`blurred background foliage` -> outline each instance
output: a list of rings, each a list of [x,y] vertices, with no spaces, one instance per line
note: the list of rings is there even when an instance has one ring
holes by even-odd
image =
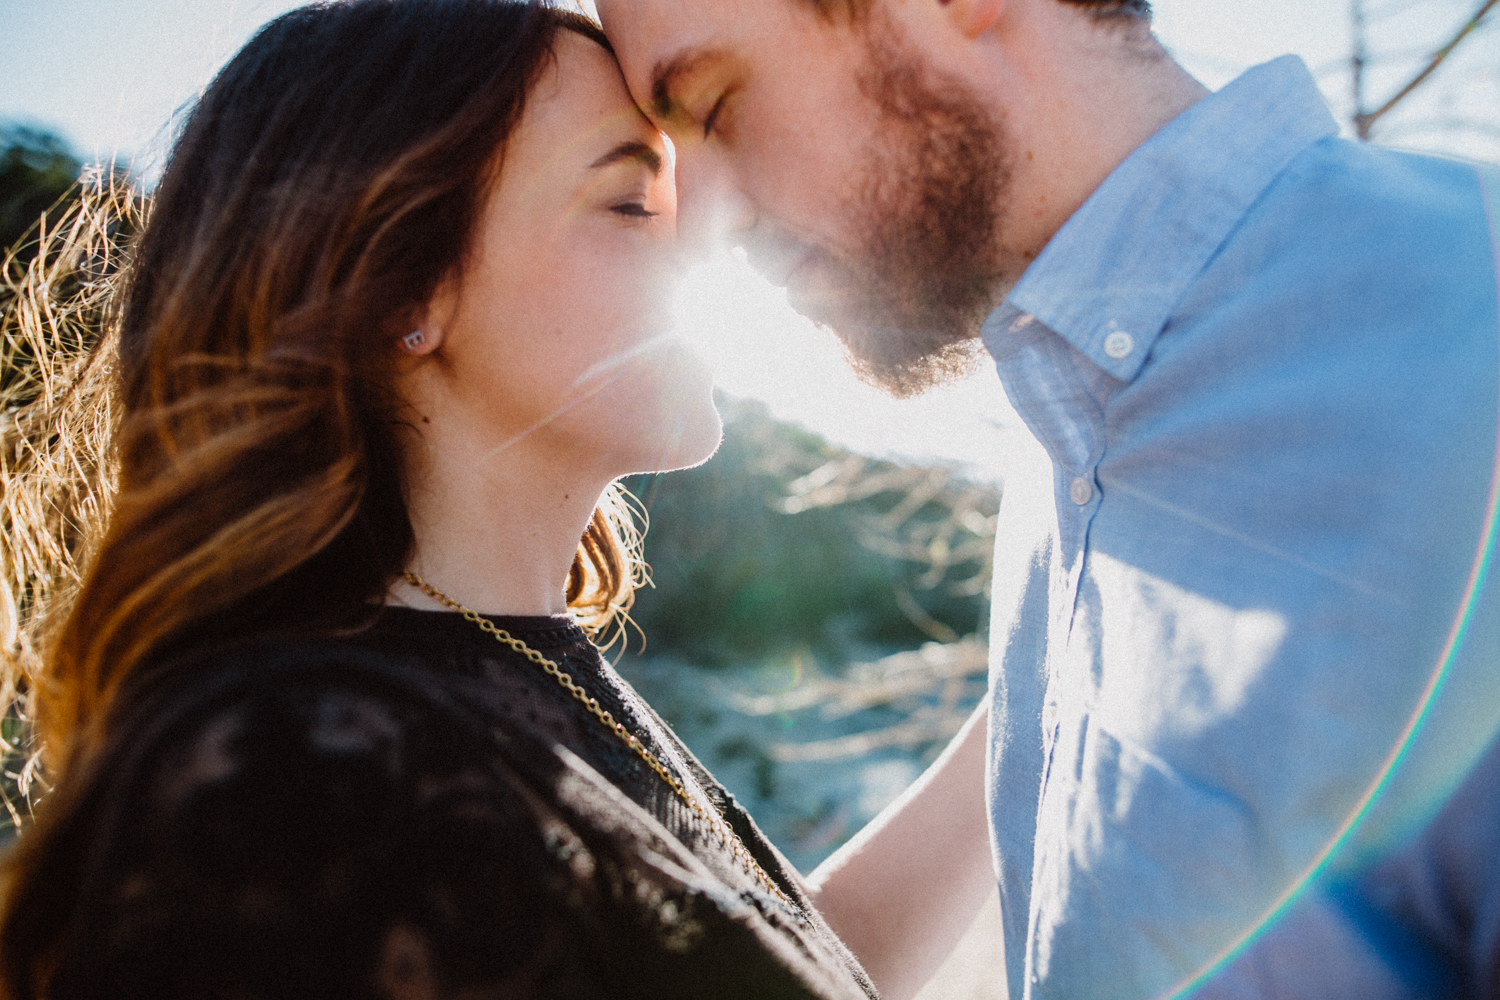
[[[633,616],[646,636],[646,653],[672,653],[712,668],[804,650],[827,659],[845,659],[851,652],[915,646],[929,640],[952,641],[980,630],[987,614],[988,545],[975,543],[992,532],[999,494],[967,484],[943,470],[911,470],[849,453],[798,426],[773,420],[760,402],[720,397],[727,432],[717,456],[695,470],[626,480],[651,517],[645,545],[654,585],[639,592]]]
[[[619,661],[618,668],[671,723],[710,769],[747,805],[770,837],[805,871],[815,866],[901,792],[957,731],[986,691],[988,587],[1000,490],[991,484],[969,482],[945,467],[911,468],[851,453],[796,425],[776,421],[759,402],[720,397],[726,432],[719,454],[698,469],[627,481],[651,517],[645,545],[655,585],[639,592],[633,616],[643,635]]]
[[[34,229],[40,216],[56,205],[74,190],[84,166],[60,137],[48,131],[19,125],[0,127],[0,251],[16,246]],[[32,250],[22,246],[17,261],[23,266],[31,259]]]

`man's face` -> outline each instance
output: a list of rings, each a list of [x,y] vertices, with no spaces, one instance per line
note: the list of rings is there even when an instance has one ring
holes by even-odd
[[[995,246],[1007,174],[1000,128],[961,82],[931,70],[879,7],[859,23],[823,20],[803,0],[596,0],[633,94],[678,148],[679,217],[686,229],[729,227],[758,270],[787,290],[796,309],[836,330],[863,376],[899,395],[909,395],[966,369],[979,323],[993,306],[1007,276]]]

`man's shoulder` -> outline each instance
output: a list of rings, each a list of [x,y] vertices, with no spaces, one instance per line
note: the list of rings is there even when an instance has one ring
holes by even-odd
[[[1303,316],[1325,330],[1398,326],[1405,329],[1432,324],[1467,329],[1493,339],[1496,309],[1496,248],[1479,167],[1464,161],[1368,146],[1341,139],[1328,139],[1304,150],[1270,186],[1204,270],[1184,305],[1190,313],[1250,301],[1287,323]]]
[[[1257,214],[1294,215],[1300,226],[1311,233],[1326,230],[1347,232],[1350,238],[1360,238],[1371,230],[1400,228],[1412,236],[1428,231],[1437,242],[1456,229],[1467,230],[1475,236],[1487,233],[1488,222],[1479,165],[1471,162],[1423,153],[1373,146],[1334,137],[1312,146],[1299,155],[1267,191]],[[1383,249],[1397,255],[1420,248],[1393,244]]]
[[[1268,192],[1268,196],[1328,195],[1431,216],[1453,213],[1461,217],[1483,208],[1479,163],[1431,153],[1372,145],[1341,138],[1330,138],[1306,148],[1290,165]]]

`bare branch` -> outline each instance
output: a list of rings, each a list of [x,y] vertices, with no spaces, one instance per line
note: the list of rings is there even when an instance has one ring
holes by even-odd
[[[1368,129],[1362,120],[1366,117],[1364,99],[1365,69],[1368,61],[1367,42],[1367,21],[1364,0],[1353,0],[1351,8],[1354,48],[1351,60],[1351,83],[1355,114],[1355,125],[1360,138],[1368,140]]]
[[[1354,121],[1356,131],[1362,139],[1368,139],[1373,126],[1426,82],[1500,2],[1500,0],[1483,0],[1479,8],[1443,47],[1435,52],[1425,67],[1397,93],[1380,108],[1372,112],[1358,111]],[[1357,36],[1357,49],[1354,61],[1356,80],[1356,100],[1360,97],[1363,62],[1363,32]],[[1363,25],[1363,3],[1356,5],[1356,25]],[[1357,103],[1356,108],[1363,106]]]
[[[1446,135],[1466,132],[1489,139],[1500,139],[1500,124],[1457,116],[1449,116],[1404,121],[1388,130],[1382,132],[1382,139],[1388,142],[1402,137],[1419,136],[1431,134]]]
[[[817,708],[823,720],[845,719],[876,707],[893,707],[904,717],[891,725],[834,738],[804,743],[778,743],[771,748],[770,758],[780,763],[817,762],[858,758],[876,750],[897,747],[913,749],[948,740],[962,727],[974,701],[985,693],[988,664],[987,643],[975,636],[952,643],[930,643],[915,651],[899,653],[874,662],[852,666],[842,678],[818,676],[794,690],[768,695],[731,692],[730,703],[744,715],[762,717]]]

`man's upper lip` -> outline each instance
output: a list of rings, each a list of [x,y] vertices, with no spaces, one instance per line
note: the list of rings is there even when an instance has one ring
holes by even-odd
[[[764,277],[771,285],[785,289],[792,279],[814,254],[813,248],[803,244],[770,240],[746,240],[742,244],[751,267]]]
[[[788,266],[781,275],[770,281],[774,286],[785,289],[789,289],[796,278],[813,256],[813,252],[809,250],[804,250],[793,258]]]

